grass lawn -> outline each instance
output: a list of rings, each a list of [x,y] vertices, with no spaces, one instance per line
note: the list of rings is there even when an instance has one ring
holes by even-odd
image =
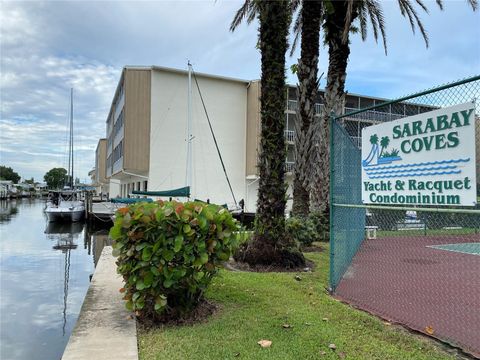
[[[192,326],[166,327],[150,331],[140,330],[138,336],[140,359],[282,359],[394,359],[453,359],[453,356],[441,350],[430,341],[385,323],[381,320],[336,301],[326,293],[328,266],[328,248],[325,252],[305,254],[308,258],[316,263],[317,267],[313,273],[301,273],[302,281],[295,281],[295,273],[256,273],[221,271],[210,287],[206,297],[221,305],[221,310],[206,322]],[[257,343],[261,338],[273,341],[271,348],[261,348]],[[328,346],[333,343],[337,350],[331,350]],[[283,328],[282,324],[290,324],[292,328]]]

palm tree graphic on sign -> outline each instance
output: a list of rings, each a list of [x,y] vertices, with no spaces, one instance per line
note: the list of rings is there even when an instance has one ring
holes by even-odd
[[[392,163],[390,162],[401,160],[401,156],[398,156],[399,152],[397,149],[393,149],[389,152],[385,151],[390,143],[390,140],[388,136],[382,137],[380,141],[380,147],[379,144],[379,138],[377,134],[370,135],[370,142],[372,146],[367,158],[362,161],[362,164],[364,167]]]

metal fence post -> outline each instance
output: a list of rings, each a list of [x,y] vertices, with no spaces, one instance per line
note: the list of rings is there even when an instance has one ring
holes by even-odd
[[[330,291],[334,291],[335,287],[334,280],[334,258],[335,254],[334,223],[334,209],[333,202],[334,198],[333,194],[334,174],[334,163],[333,159],[334,157],[334,144],[333,140],[334,138],[333,134],[334,130],[334,116],[330,113],[329,120],[330,133],[329,139],[330,143],[329,146],[330,150],[329,169],[330,167],[329,175],[330,179],[329,186],[329,227],[330,249],[330,266],[329,270],[330,278]]]

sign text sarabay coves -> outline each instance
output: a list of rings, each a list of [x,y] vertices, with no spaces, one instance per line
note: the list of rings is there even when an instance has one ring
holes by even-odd
[[[474,206],[476,201],[475,136],[475,104],[470,102],[364,128],[362,133],[362,202],[381,205],[394,204],[404,204],[438,206]]]

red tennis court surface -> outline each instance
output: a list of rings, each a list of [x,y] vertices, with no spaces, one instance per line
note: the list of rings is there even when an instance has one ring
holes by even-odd
[[[435,236],[417,236],[393,237],[365,240],[335,291],[335,296],[361,309],[377,315],[389,321],[399,323],[412,329],[426,333],[426,327],[432,327],[434,337],[454,345],[475,356],[480,357],[480,256],[426,247],[429,246],[447,244],[480,242],[480,235]]]

